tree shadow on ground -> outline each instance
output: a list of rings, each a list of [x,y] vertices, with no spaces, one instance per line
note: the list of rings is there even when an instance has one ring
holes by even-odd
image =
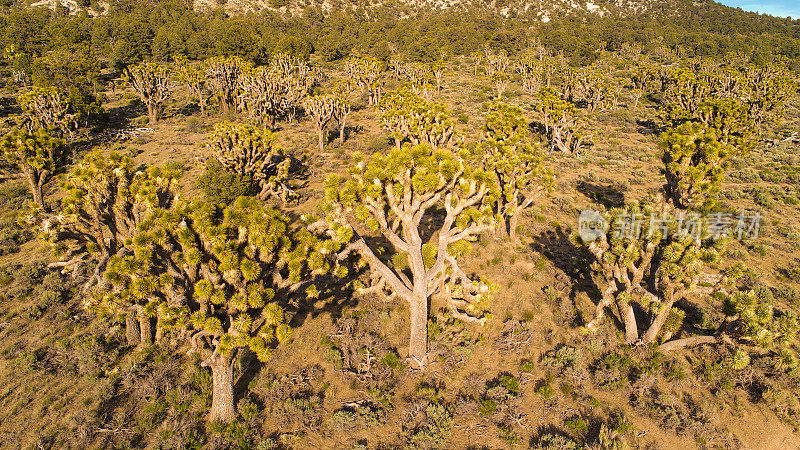
[[[547,258],[560,270],[572,280],[569,293],[570,300],[575,303],[578,292],[584,292],[595,305],[601,301],[601,294],[591,277],[590,266],[594,257],[585,246],[577,245],[574,241],[560,226],[554,230],[548,229],[533,238],[531,248]],[[612,319],[617,322],[616,314],[609,314]]]
[[[603,185],[582,180],[578,182],[577,187],[578,191],[596,203],[601,204],[607,208],[615,208],[624,206],[625,202],[625,195],[620,188],[613,184]]]

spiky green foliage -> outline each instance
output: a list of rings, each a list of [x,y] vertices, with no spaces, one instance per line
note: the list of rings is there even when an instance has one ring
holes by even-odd
[[[746,147],[737,146],[729,142],[722,141],[719,137],[720,131],[699,122],[687,122],[662,134],[661,141],[664,151],[663,158],[667,183],[665,187],[667,197],[679,208],[701,208],[708,211],[715,206],[724,173],[730,166],[732,158],[746,151]]]
[[[502,230],[509,233],[512,241],[516,241],[516,230],[519,216],[539,198],[552,192],[554,188],[554,176],[551,170],[543,166],[543,157],[538,146],[530,143],[530,133],[527,120],[523,117],[521,109],[501,103],[492,103],[484,126],[482,142],[479,147],[479,154],[482,154],[484,169],[494,176],[499,193],[494,211],[498,222],[502,224]]]
[[[386,289],[393,294],[409,302],[412,308],[412,356],[422,362],[425,354],[427,303],[429,297],[435,294],[445,294],[452,314],[465,320],[482,313],[480,304],[486,301],[487,288],[481,283],[471,281],[458,265],[457,259],[464,250],[464,245],[479,232],[492,226],[492,197],[493,181],[490,175],[472,167],[458,154],[451,150],[434,149],[427,145],[412,146],[407,144],[386,154],[375,154],[368,158],[357,155],[347,180],[332,175],[326,182],[327,220],[333,234],[351,242],[342,256],[355,251],[373,272],[374,289]],[[372,230],[380,233],[392,247],[382,252],[374,242],[369,243],[354,229],[353,220],[363,223]],[[444,217],[431,232],[425,234],[423,227],[433,213],[444,208]],[[413,311],[419,312],[420,316],[415,318]]]
[[[131,158],[114,150],[107,158],[99,151],[88,153],[81,162],[73,168],[61,185],[66,194],[61,202],[62,210],[54,214],[41,214],[36,218],[44,239],[49,242],[60,261],[54,265],[72,273],[77,278],[85,277],[86,270],[94,270],[83,287],[84,294],[96,285],[105,286],[102,274],[108,261],[124,249],[137,233],[137,227],[159,208],[169,207],[174,202],[176,195],[175,190],[183,170],[182,166],[173,163],[160,167],[153,167],[137,171]]]
[[[337,97],[333,95],[314,95],[305,98],[302,103],[303,108],[314,123],[318,136],[318,143],[320,152],[324,152],[325,136],[325,130],[327,125],[335,116],[337,109]]]
[[[262,199],[275,198],[287,203],[298,196],[289,186],[292,160],[275,142],[277,136],[267,129],[247,124],[236,124],[228,122],[221,122],[216,124],[210,136],[208,145],[217,160],[227,169],[235,173],[246,176],[261,188],[258,197]]]
[[[210,82],[213,91],[223,109],[228,110],[232,109],[236,104],[236,100],[240,84],[240,78],[246,73],[252,70],[252,65],[248,62],[236,56],[228,57],[219,56],[208,59],[204,63],[204,68],[206,76]]]
[[[22,125],[31,132],[37,129],[45,129],[63,139],[71,135],[77,128],[76,115],[70,112],[70,102],[56,87],[45,88],[39,87],[33,87],[32,89],[17,96],[17,101],[23,111]]]
[[[616,92],[614,84],[611,79],[606,73],[606,69],[596,64],[580,71],[577,78],[578,85],[584,98],[589,106],[589,110],[593,112],[598,109],[602,111],[609,109],[616,104]]]
[[[584,243],[595,258],[591,268],[595,282],[602,297],[597,306],[595,317],[586,326],[591,331],[597,328],[604,317],[606,308],[616,307],[625,329],[627,343],[642,342],[648,344],[657,343],[666,330],[670,336],[679,330],[669,328],[669,317],[674,314],[673,305],[684,296],[695,290],[705,262],[715,260],[724,246],[725,239],[701,241],[702,225],[688,217],[668,211],[665,205],[641,203],[609,211],[604,217],[609,225],[607,231],[592,241]],[[640,309],[651,312],[648,319],[636,317],[632,303],[639,303]],[[646,329],[640,337],[639,328]]]
[[[267,123],[273,129],[277,120],[283,118],[293,121],[311,88],[317,84],[321,77],[321,73],[313,69],[304,61],[282,54],[273,56],[268,65],[244,71],[239,78],[238,85],[240,92],[238,98],[238,108],[243,111],[247,111],[250,117],[263,124]]]
[[[402,89],[385,94],[379,105],[383,112],[381,122],[384,128],[388,130],[398,148],[406,139],[414,145],[423,143],[438,147],[454,144],[457,139],[455,131],[455,121],[444,104],[426,101],[410,90],[406,89]]]
[[[126,68],[123,76],[124,80],[130,84],[141,100],[147,107],[149,120],[151,124],[157,122],[165,107],[166,102],[170,99],[173,89],[172,72],[169,67],[157,64],[150,63],[136,66],[130,66]]]
[[[382,62],[372,57],[360,57],[354,56],[345,61],[345,71],[347,78],[354,81],[361,89],[367,93],[369,105],[376,105],[380,102],[383,90],[382,77],[384,66]]]
[[[568,154],[579,153],[592,146],[591,137],[583,132],[584,126],[573,103],[563,99],[551,88],[544,88],[539,93],[539,99],[535,107],[539,114],[544,133],[552,149],[561,151]]]
[[[262,361],[268,360],[274,344],[287,341],[291,335],[280,302],[294,293],[303,292],[311,298],[319,293],[312,283],[314,277],[340,271],[333,258],[338,244],[330,240],[319,240],[307,230],[293,230],[288,219],[277,210],[266,207],[254,197],[239,197],[234,204],[224,207],[200,201],[178,202],[170,209],[159,209],[137,228],[137,235],[127,245],[127,251],[114,257],[105,272],[105,278],[113,284],[113,289],[100,293],[95,297],[96,307],[112,310],[130,302],[144,303],[146,311],[158,317],[157,328],[165,338],[187,332],[191,334],[191,352],[198,353],[203,364],[211,366],[215,377],[212,419],[231,420],[232,405],[219,405],[220,400],[232,398],[232,381],[224,382],[224,374],[231,374],[233,360],[241,349],[249,349]]]
[[[799,323],[797,314],[791,311],[780,311],[773,305],[771,296],[764,296],[759,291],[750,290],[748,291],[737,291],[730,295],[723,295],[724,311],[733,321],[726,331],[741,343],[775,351],[779,353],[784,352],[783,359],[790,360],[786,353],[793,354],[791,347],[796,344]]]
[[[45,208],[42,191],[43,186],[66,162],[66,147],[63,140],[53,137],[44,129],[39,129],[32,132],[24,129],[14,129],[0,139],[0,148],[9,164],[24,175],[27,181],[35,202],[39,208]]]
[[[206,73],[201,64],[190,62],[184,58],[176,58],[177,70],[175,76],[178,82],[186,85],[189,97],[193,97],[197,99],[202,114],[205,115],[208,100],[212,94],[210,81]]]

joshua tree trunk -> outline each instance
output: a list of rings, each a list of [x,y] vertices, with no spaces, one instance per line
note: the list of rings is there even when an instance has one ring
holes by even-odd
[[[339,122],[339,138],[340,144],[344,144],[346,137],[345,132],[346,134],[346,124],[347,114],[343,114],[340,119]]]
[[[126,338],[128,346],[137,346],[140,341],[140,336],[139,323],[136,316],[136,311],[132,309],[129,309],[126,318]]]
[[[425,363],[425,357],[427,353],[427,321],[428,315],[427,306],[427,297],[423,295],[415,293],[410,303],[410,318],[411,320],[409,357],[417,363],[419,367],[423,367]]]
[[[321,153],[324,151],[325,136],[325,132],[324,127],[320,127],[319,129],[318,127],[318,141],[319,149]]]
[[[212,421],[218,420],[225,423],[231,423],[236,417],[234,398],[233,359],[216,355],[211,365],[213,382],[212,403],[209,419]]]
[[[626,344],[634,344],[638,339],[638,329],[634,312],[632,305],[627,302],[620,302],[619,307],[621,316],[624,322],[626,337]]]
[[[157,123],[158,117],[157,111],[158,109],[157,105],[156,105],[152,103],[148,103],[147,105],[149,120],[149,124],[153,124]]]
[[[140,335],[140,346],[146,346],[152,344],[152,332],[151,328],[150,319],[146,314],[143,307],[139,307],[137,310],[137,314],[138,318]]]
[[[508,221],[508,225],[509,231],[508,229],[509,238],[512,243],[517,243],[517,230],[519,217],[519,213],[515,212],[514,214],[510,216]]]
[[[39,177],[37,181],[35,174],[31,173],[27,173],[28,184],[35,202],[40,208],[44,209],[43,195],[42,192],[43,177]]]
[[[666,321],[670,313],[676,298],[673,293],[665,295],[665,301],[662,307],[663,308],[658,314],[644,335],[642,339],[645,343],[650,343],[655,342],[661,329]]]

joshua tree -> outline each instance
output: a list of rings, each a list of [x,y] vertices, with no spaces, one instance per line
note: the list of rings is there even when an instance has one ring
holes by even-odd
[[[267,66],[263,66],[240,77],[239,81],[240,93],[238,98],[240,109],[246,109],[251,116],[263,124],[267,118],[270,128],[274,129],[276,121],[283,117],[293,120],[299,107],[302,103],[308,92],[319,81],[319,74],[309,68],[307,64],[284,55],[278,55],[272,59]]]
[[[446,65],[444,60],[440,59],[432,63],[431,68],[436,84],[436,89],[437,93],[441,92],[443,79]]]
[[[483,156],[483,166],[488,173],[494,176],[499,192],[495,208],[499,232],[510,237],[511,242],[516,242],[516,232],[519,216],[538,199],[554,190],[554,178],[552,171],[542,166],[542,156],[537,145],[532,145],[529,141],[529,127],[519,108],[500,103],[493,103],[490,107],[484,128],[484,134],[479,149]]]
[[[159,316],[158,326],[162,336],[189,333],[190,353],[197,353],[203,366],[211,367],[214,393],[208,419],[229,422],[235,419],[234,378],[234,362],[240,350],[249,349],[262,361],[269,360],[274,342],[286,342],[291,333],[279,303],[285,302],[288,296],[301,293],[308,297],[316,297],[317,289],[311,282],[314,276],[347,270],[330,264],[324,255],[333,253],[330,241],[321,241],[305,230],[293,231],[287,218],[275,209],[267,208],[254,198],[241,196],[234,204],[224,207],[201,202],[179,203],[169,209],[160,209],[138,227],[137,237],[130,242],[130,249],[109,265],[107,276],[114,284],[114,290],[100,301],[113,306],[121,294],[146,299]]]
[[[226,111],[232,109],[235,105],[241,77],[252,70],[252,65],[238,57],[214,57],[205,61],[204,68],[207,77],[211,84],[212,88],[222,107]]]
[[[175,189],[183,170],[180,165],[173,164],[136,171],[130,157],[114,152],[106,159],[99,150],[88,154],[68,175],[61,185],[66,194],[61,203],[62,208],[58,213],[48,214],[41,213],[31,218],[39,227],[43,237],[51,246],[59,261],[49,265],[71,274],[75,279],[86,279],[80,292],[88,298],[96,293],[107,293],[110,285],[104,274],[111,260],[125,252],[124,243],[136,237],[137,227],[151,215],[155,209],[169,207],[176,199]],[[144,325],[149,322],[144,310],[146,302],[118,303],[127,315],[127,331],[129,344],[148,343],[150,327]]]
[[[48,88],[34,87],[29,91],[19,95],[16,100],[24,112],[23,123],[25,128],[30,132],[40,128],[57,133],[58,137],[65,139],[71,136],[77,128],[76,115],[71,113],[69,101],[55,88]]]
[[[724,244],[724,239],[715,240],[709,245],[700,242],[700,221],[696,222],[689,216],[670,214],[663,203],[659,208],[648,205],[634,205],[611,211],[605,218],[610,225],[606,231],[587,243],[588,249],[595,256],[592,267],[593,277],[602,296],[593,319],[587,325],[587,329],[594,332],[604,317],[606,308],[616,307],[620,321],[625,326],[625,343],[632,344],[638,343],[649,344],[665,342],[678,330],[669,325],[676,323],[675,316],[681,313],[673,308],[675,302],[696,290],[704,262],[715,260]],[[652,221],[655,216],[656,226],[640,235],[638,231],[643,220]],[[649,310],[648,319],[637,317],[633,303],[639,303],[642,309]]]
[[[146,65],[130,66],[125,69],[124,78],[132,87],[146,106],[148,111],[149,122],[152,124],[156,123],[165,106],[165,102],[170,98],[173,88],[172,75],[169,68],[156,64],[144,64]]]
[[[463,320],[483,322],[486,317],[478,319],[488,295],[486,285],[470,280],[458,265],[457,258],[466,243],[478,233],[492,226],[491,202],[487,199],[493,180],[485,172],[472,168],[453,151],[432,148],[427,145],[412,146],[407,144],[384,155],[376,154],[366,160],[357,155],[347,181],[332,175],[326,182],[326,196],[329,202],[327,220],[332,235],[342,240],[350,240],[348,245],[339,255],[340,259],[354,251],[371,268],[374,283],[371,289],[385,290],[409,303],[411,317],[409,357],[420,366],[424,366],[427,347],[428,300],[435,294],[443,295],[452,314]],[[381,252],[374,242],[365,240],[350,223],[355,219],[364,223],[388,241],[389,248]],[[439,208],[444,209],[444,217],[432,222],[430,216]],[[430,226],[436,227],[431,233],[423,231]]]
[[[209,145],[215,156],[224,167],[233,172],[245,175],[254,183],[261,188],[258,197],[262,199],[275,198],[279,199],[285,204],[298,196],[289,186],[289,182],[292,159],[275,143],[276,135],[269,130],[245,124],[235,124],[228,122],[220,122],[215,127],[209,138]]]
[[[383,87],[381,80],[381,76],[383,71],[382,63],[377,59],[370,57],[363,57],[359,58],[353,57],[345,62],[345,69],[348,79],[353,80],[361,89],[368,94],[368,105],[377,105],[381,98]]]
[[[549,141],[552,149],[556,149],[569,154],[578,153],[592,145],[591,136],[583,133],[579,124],[579,120],[575,106],[571,103],[562,99],[550,88],[543,88],[539,94],[540,101],[537,106],[546,137]]]
[[[40,129],[31,132],[27,130],[16,128],[0,139],[0,148],[9,164],[24,175],[27,181],[35,203],[41,209],[45,209],[42,191],[43,185],[52,178],[55,172],[66,164],[66,147],[64,141],[50,136],[46,130]]]
[[[348,117],[352,110],[352,103],[350,100],[350,83],[342,83],[335,89],[334,94],[336,101],[336,106],[334,112],[334,116],[338,124],[339,132],[339,140],[340,144],[344,144],[346,137],[346,123]]]
[[[205,71],[199,64],[193,64],[185,60],[179,62],[179,69],[177,75],[178,81],[186,85],[189,96],[197,98],[202,115],[206,115],[207,102],[212,94],[210,83]]]
[[[313,95],[305,98],[302,104],[307,114],[313,120],[318,136],[318,143],[320,152],[324,152],[326,125],[335,117],[338,106],[336,97],[332,95]]]
[[[494,84],[497,95],[496,98],[500,100],[510,81],[510,76],[504,72],[495,72],[490,78],[491,82]]]
[[[529,53],[524,55],[515,63],[514,68],[520,75],[522,79],[522,86],[523,90],[531,94],[537,94],[543,85],[544,71],[543,62],[535,55]]]
[[[453,144],[457,137],[455,133],[455,122],[450,113],[443,104],[425,101],[409,90],[402,89],[390,93],[385,96],[380,105],[384,112],[381,119],[382,125],[388,130],[395,141],[396,147],[400,147],[401,143],[407,139],[413,144],[425,143],[439,147]]]
[[[730,165],[730,159],[747,151],[751,144],[733,145],[729,139],[720,139],[719,130],[699,122],[687,122],[677,127],[669,129],[662,134],[661,141],[664,148],[663,161],[665,165],[666,184],[665,189],[667,196],[677,208],[701,208],[708,210],[714,207],[724,173]]]

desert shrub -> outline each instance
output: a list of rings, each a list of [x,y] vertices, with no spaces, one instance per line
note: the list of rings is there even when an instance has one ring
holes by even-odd
[[[196,117],[188,117],[185,122],[184,131],[192,133],[200,133],[205,132],[208,127],[207,126],[204,120],[200,119]]]
[[[386,418],[387,412],[381,405],[368,401],[360,401],[349,403],[333,413],[332,420],[335,426],[340,428],[359,427],[373,427],[382,424]]]
[[[29,190],[23,182],[7,182],[0,185],[0,208],[11,210],[22,210],[28,201],[33,200]]]
[[[634,366],[633,360],[628,356],[620,352],[611,352],[602,356],[592,365],[590,369],[597,386],[609,389],[620,389],[628,385],[630,379],[631,371]]]
[[[441,401],[435,401],[428,399],[419,399],[413,403],[405,415],[403,423],[403,436],[406,444],[405,448],[443,448],[449,436],[453,418],[452,413]]]
[[[542,367],[557,375],[563,374],[566,369],[578,367],[583,360],[582,352],[577,348],[565,345],[553,350],[548,351],[546,354],[542,356],[540,363]]]
[[[531,447],[536,450],[578,450],[580,447],[575,441],[561,434],[548,432],[541,435],[537,438],[535,438],[535,441]]]
[[[245,174],[238,174],[228,170],[221,165],[216,159],[212,158],[208,160],[204,174],[199,177],[196,182],[196,187],[202,191],[208,201],[218,204],[226,205],[232,203],[237,198],[241,196],[250,196],[256,193],[252,181]]]

